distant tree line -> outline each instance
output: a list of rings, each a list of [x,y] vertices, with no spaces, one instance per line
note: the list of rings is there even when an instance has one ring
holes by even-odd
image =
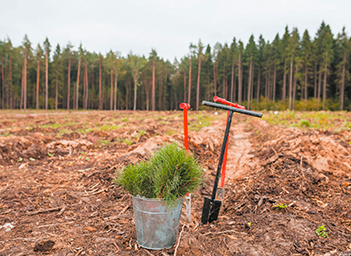
[[[256,42],[252,34],[246,45],[235,37],[231,43],[216,43],[213,47],[204,45],[200,39],[197,45],[190,44],[189,52],[179,60],[175,59],[173,63],[158,56],[157,51],[153,48],[148,56],[140,56],[131,52],[124,58],[120,53],[111,51],[105,54],[85,51],[81,44],[76,51],[70,43],[62,48],[59,44],[53,49],[47,37],[42,45],[33,46],[25,34],[22,45],[14,48],[9,37],[0,43],[0,108],[5,109],[101,109],[112,110],[124,109],[143,110],[164,110],[177,109],[180,102],[189,102],[194,110],[202,109],[201,100],[210,100],[216,95],[244,105],[249,109],[285,110],[351,110],[351,83],[350,79],[351,65],[351,40],[343,29],[335,37],[329,27],[323,21],[313,39],[306,29],[301,37],[296,27],[291,32],[287,26],[283,35],[277,34],[272,42],[266,41],[261,35]]]

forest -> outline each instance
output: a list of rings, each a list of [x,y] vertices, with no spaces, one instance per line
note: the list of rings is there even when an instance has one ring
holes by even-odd
[[[10,37],[0,42],[0,108],[5,109],[77,109],[122,110],[128,109],[137,110],[173,110],[178,108],[180,102],[189,102],[193,110],[202,110],[201,100],[210,100],[216,95],[243,105],[248,109],[264,110],[351,110],[351,83],[350,79],[351,65],[351,38],[346,35],[345,27],[335,36],[329,26],[323,21],[313,37],[307,29],[301,35],[297,28],[290,29],[286,26],[284,35],[277,34],[271,42],[264,39],[261,34],[258,39],[252,35],[246,43],[233,37],[232,42],[217,43],[212,46],[200,41],[196,44],[190,43],[189,50],[182,58],[171,61],[158,56],[156,49],[151,49],[149,56],[142,56],[131,52],[124,57],[120,52],[111,50],[105,54],[86,51],[81,43],[77,48],[69,43],[65,46],[52,46],[47,37],[41,45],[33,46],[26,34],[20,46],[13,46]]]

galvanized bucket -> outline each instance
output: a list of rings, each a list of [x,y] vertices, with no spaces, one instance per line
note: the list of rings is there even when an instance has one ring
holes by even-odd
[[[177,238],[178,231],[181,211],[182,210],[183,198],[178,199],[176,205],[173,207],[167,207],[166,203],[162,199],[146,198],[136,197],[132,196],[133,204],[134,218],[136,230],[137,242],[140,246],[147,249],[158,250],[165,248],[169,248],[173,246]]]

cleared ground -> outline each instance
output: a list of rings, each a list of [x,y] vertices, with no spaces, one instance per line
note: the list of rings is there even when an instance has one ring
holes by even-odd
[[[218,222],[203,226],[199,225],[204,197],[211,193],[224,131],[226,114],[222,112],[189,112],[190,147],[205,169],[204,186],[193,195],[192,223],[186,223],[184,206],[180,226],[182,233],[176,255],[320,255],[345,252],[351,249],[351,135],[350,128],[351,116],[347,113],[264,113],[264,120],[235,115],[231,130],[227,169],[226,196]],[[117,170],[146,158],[164,142],[173,141],[183,144],[182,125],[182,112],[134,112],[128,111],[110,112],[104,111],[74,112],[6,112],[0,114],[0,255],[174,255],[175,247],[159,251],[148,251],[137,246],[130,196],[112,182]]]

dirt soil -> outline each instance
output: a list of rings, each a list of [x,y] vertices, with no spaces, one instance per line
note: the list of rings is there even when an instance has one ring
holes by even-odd
[[[147,158],[165,142],[174,141],[183,145],[182,112],[96,112],[62,112],[47,114],[30,114],[0,113],[0,181],[0,255],[231,255],[343,255],[351,254],[351,160],[350,131],[334,132],[313,130],[303,131],[296,128],[283,128],[269,125],[262,120],[235,115],[231,129],[224,202],[218,221],[204,225],[200,225],[203,197],[211,194],[225,127],[225,112],[215,115],[213,111],[203,114],[211,117],[211,126],[202,127],[203,119],[190,111],[188,122],[198,129],[190,130],[190,148],[205,168],[204,186],[192,196],[192,223],[187,223],[183,206],[177,242],[172,248],[159,251],[146,250],[137,246],[131,198],[123,189],[113,183],[116,171],[126,166]],[[324,224],[325,230],[317,229]]]

